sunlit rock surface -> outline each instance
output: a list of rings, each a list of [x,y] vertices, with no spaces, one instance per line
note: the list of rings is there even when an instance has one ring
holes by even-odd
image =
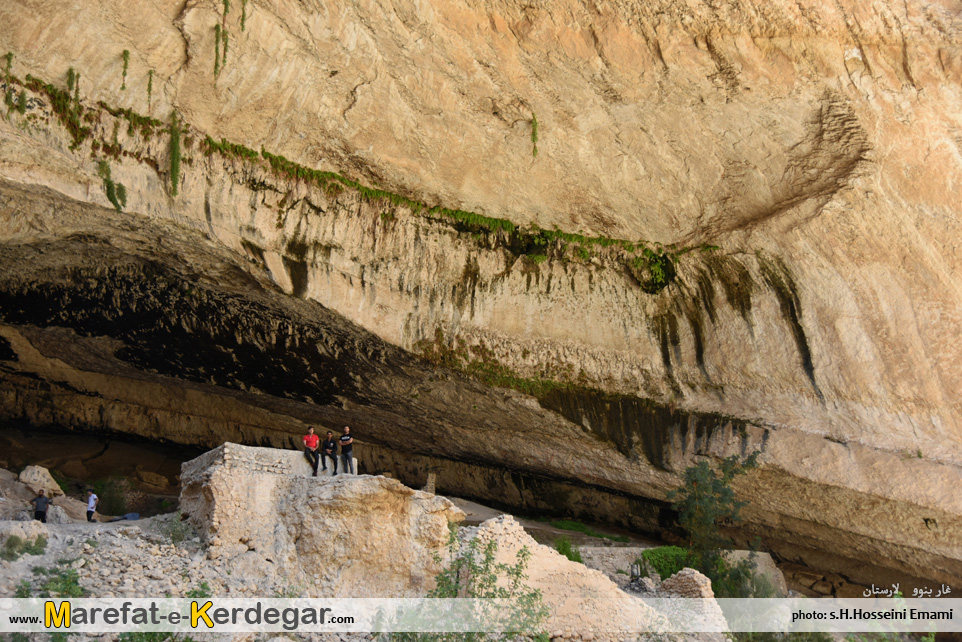
[[[742,481],[750,527],[783,555],[861,572],[844,557],[945,581],[962,575],[962,549],[945,535],[959,528],[960,366],[959,214],[962,127],[958,114],[962,53],[957,3],[778,2],[540,3],[301,4],[248,2],[243,31],[238,1],[225,18],[221,3],[133,4],[25,2],[0,7],[0,49],[14,52],[11,72],[23,81],[28,73],[63,87],[68,66],[76,69],[93,136],[76,148],[39,93],[0,124],[3,252],[0,344],[5,416],[213,445],[227,438],[282,442],[297,433],[305,419],[353,420],[371,441],[368,464],[420,475],[420,462],[397,452],[444,459],[437,484],[540,509],[577,505],[592,514],[657,528],[659,508],[637,498],[663,499],[693,455],[762,451],[763,469]],[[335,193],[278,175],[259,161],[203,153],[204,135],[266,150],[419,200],[545,228],[695,248],[677,259],[677,279],[657,294],[646,293],[624,261],[608,250],[519,249],[497,238],[348,190]],[[566,379],[602,392],[547,391],[538,401],[436,375],[333,313],[395,345],[414,350],[436,337],[485,347],[498,362],[521,376]],[[98,100],[167,120],[173,108],[189,123],[177,197],[170,195],[168,136],[158,129],[149,139],[96,106]],[[110,207],[97,166],[103,157],[127,192],[127,214],[82,208],[64,197]],[[310,326],[326,315],[362,339],[320,341]],[[214,77],[215,23],[230,34],[227,52]],[[121,91],[123,49],[131,50],[126,89]],[[104,142],[127,155],[105,156]],[[537,116],[537,155],[530,135]],[[147,105],[148,69],[155,71]]]

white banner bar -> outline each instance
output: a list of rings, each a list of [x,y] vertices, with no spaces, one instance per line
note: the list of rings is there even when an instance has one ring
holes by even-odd
[[[134,631],[183,633],[212,632],[535,632],[531,606],[508,600],[468,599],[326,599],[140,598],[84,599],[0,598],[0,632],[52,632],[89,633]],[[569,598],[554,607],[560,612],[588,614],[592,632],[656,633],[743,632],[962,632],[962,599],[907,599],[895,598],[861,599],[638,599],[626,597],[622,599]],[[551,629],[551,616],[539,627],[544,630]]]

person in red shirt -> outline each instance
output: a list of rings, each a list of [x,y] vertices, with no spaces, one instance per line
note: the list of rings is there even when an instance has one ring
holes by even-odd
[[[312,467],[314,477],[317,477],[317,471],[320,458],[320,453],[318,452],[319,438],[314,432],[314,428],[309,426],[307,434],[302,437],[305,447],[304,455]]]

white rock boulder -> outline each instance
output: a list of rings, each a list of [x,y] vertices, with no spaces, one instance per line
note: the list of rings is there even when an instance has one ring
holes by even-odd
[[[210,545],[208,556],[226,562],[232,571],[275,584],[280,579],[301,595],[411,597],[425,594],[432,586],[438,567],[433,556],[443,552],[449,535],[448,523],[461,521],[465,514],[447,499],[408,488],[396,480],[377,476],[310,477],[310,469],[300,451],[247,447],[228,443],[182,466],[181,507],[204,541]]]
[[[53,498],[64,494],[62,490],[46,468],[38,466],[27,466],[20,474],[18,479],[35,493],[39,493],[40,490],[44,490],[45,494],[52,499]]]

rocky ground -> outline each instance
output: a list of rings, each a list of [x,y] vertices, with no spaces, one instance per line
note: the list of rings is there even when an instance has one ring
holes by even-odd
[[[232,556],[228,542],[239,534],[229,527],[224,513],[206,512],[188,499],[184,510],[193,510],[190,521],[176,512],[135,521],[86,523],[81,502],[58,496],[56,505],[62,517],[44,524],[31,520],[22,505],[41,487],[55,495],[55,483],[44,468],[30,467],[18,477],[7,471],[0,471],[0,541],[16,535],[29,542],[42,535],[47,541],[44,550],[25,553],[10,561],[0,560],[0,597],[28,597],[48,593],[109,597],[290,597],[311,595],[311,589],[293,585],[291,574],[263,572],[248,563],[253,549]],[[504,515],[458,530],[461,539],[495,540],[502,560],[511,564],[522,546],[533,552],[527,567],[528,585],[540,589],[553,614],[548,628],[553,640],[621,640],[595,631],[598,615],[567,611],[562,605],[573,589],[578,595],[604,598],[624,594],[609,580],[625,577],[617,571],[642,549],[606,547],[585,548],[586,560],[604,571],[591,570],[564,558],[548,547],[538,545],[510,515]],[[240,479],[239,465],[261,487],[266,477],[291,478],[298,484],[309,480],[267,469],[262,459],[279,451],[236,447],[233,458],[196,468]],[[322,512],[337,513],[356,490],[386,484],[388,496],[397,482],[369,476],[335,480],[318,479],[311,482],[338,500],[323,506],[315,497],[305,499]],[[367,640],[373,637],[359,634],[300,634],[292,637],[321,642]],[[677,592],[710,592],[705,577],[677,578]],[[218,545],[209,546],[211,531],[205,527],[199,534],[191,524],[204,517],[219,519]],[[448,504],[443,498],[408,489],[403,494],[415,508],[425,502]],[[628,612],[605,614],[605,621],[627,621],[626,617],[637,618],[646,609],[628,604]],[[269,545],[275,557],[283,547],[283,538],[274,542],[256,540],[258,550]],[[375,537],[389,557],[399,547],[389,538]],[[262,635],[232,636],[228,639],[258,642],[273,637]],[[205,479],[215,498],[225,502],[217,483]],[[313,576],[314,587],[325,585],[325,579],[319,573]],[[404,523],[396,509],[388,512],[391,521]],[[419,517],[415,531],[424,531],[426,517]],[[412,540],[411,547],[424,547],[423,538]],[[111,642],[115,635],[90,636]],[[255,532],[250,537],[271,537]],[[229,487],[243,487],[239,481]]]

